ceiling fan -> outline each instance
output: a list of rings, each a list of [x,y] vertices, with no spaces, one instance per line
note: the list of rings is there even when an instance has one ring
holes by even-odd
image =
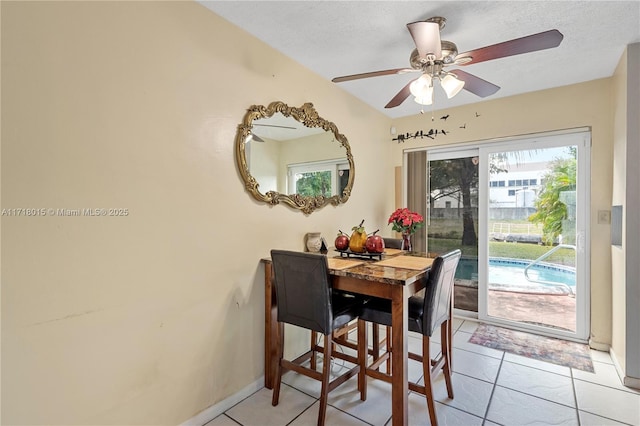
[[[450,70],[445,69],[452,66],[464,66],[485,61],[557,47],[563,39],[562,33],[555,29],[519,38],[461,53],[459,53],[455,43],[440,39],[440,32],[446,24],[446,19],[442,17],[433,17],[426,20],[406,24],[417,48],[411,52],[409,60],[411,68],[398,68],[337,77],[331,80],[335,83],[379,76],[415,72],[422,72],[421,76],[408,83],[389,101],[385,108],[391,108],[399,106],[412,94],[416,102],[423,105],[430,105],[433,101],[433,88],[434,80],[439,80],[449,99],[464,89],[480,97],[487,97],[497,92],[500,87],[474,75],[458,69]]]
[[[258,124],[254,123],[253,126],[262,127],[278,128],[292,130],[297,130],[297,128],[295,127],[282,125],[268,124]],[[253,132],[251,132],[245,143],[252,140],[257,142],[264,143],[264,139],[263,139]]]

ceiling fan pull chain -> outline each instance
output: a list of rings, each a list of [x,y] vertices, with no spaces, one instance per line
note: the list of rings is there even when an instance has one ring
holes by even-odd
[[[434,111],[435,99],[436,95],[435,94],[435,89],[433,92],[433,97],[431,105],[431,120],[433,123],[434,119]]]

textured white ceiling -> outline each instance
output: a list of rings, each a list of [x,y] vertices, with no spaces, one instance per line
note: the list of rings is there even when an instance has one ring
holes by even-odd
[[[488,100],[577,83],[611,76],[626,45],[640,41],[640,0],[627,1],[280,1],[198,1],[203,5],[328,80],[338,76],[396,68],[409,67],[409,55],[415,46],[405,24],[441,15],[448,20],[441,33],[442,39],[457,43],[459,53],[552,29],[558,29],[565,37],[557,48],[474,64],[459,68],[502,87],[497,93],[484,99]],[[401,106],[385,110],[384,105],[408,82],[419,74],[410,73],[370,78],[336,84],[373,107],[393,118],[417,114],[421,108],[410,97]],[[436,88],[435,108],[440,110],[484,100],[464,90],[452,99],[447,99],[441,88]]]

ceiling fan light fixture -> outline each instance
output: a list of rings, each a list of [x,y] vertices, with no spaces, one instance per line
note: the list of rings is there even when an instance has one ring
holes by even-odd
[[[410,92],[414,97],[419,98],[425,97],[428,94],[429,90],[432,92],[432,77],[428,74],[424,73],[424,74],[412,82],[410,86]]]
[[[431,105],[433,101],[433,83],[432,79],[430,75],[425,73],[417,79],[412,82],[409,88],[410,92],[414,97],[415,102],[422,105]]]
[[[424,96],[416,97],[415,96],[414,101],[417,103],[423,105],[432,105],[433,101],[433,91],[432,88],[428,94]]]
[[[441,79],[441,85],[446,93],[448,98],[450,99],[455,96],[461,91],[465,84],[465,82],[456,78],[453,74],[448,74]]]
[[[245,144],[250,142],[253,141],[262,143],[266,142],[263,139],[256,135],[252,133],[249,133],[245,139]]]

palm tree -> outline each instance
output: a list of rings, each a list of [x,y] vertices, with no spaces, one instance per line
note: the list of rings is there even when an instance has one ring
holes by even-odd
[[[529,221],[542,224],[543,228],[544,240],[547,245],[551,245],[563,232],[563,222],[568,219],[573,219],[566,202],[566,194],[576,191],[576,165],[575,150],[573,150],[573,158],[557,159],[552,162],[550,170],[543,176],[543,188],[535,204],[538,211],[529,217]]]

